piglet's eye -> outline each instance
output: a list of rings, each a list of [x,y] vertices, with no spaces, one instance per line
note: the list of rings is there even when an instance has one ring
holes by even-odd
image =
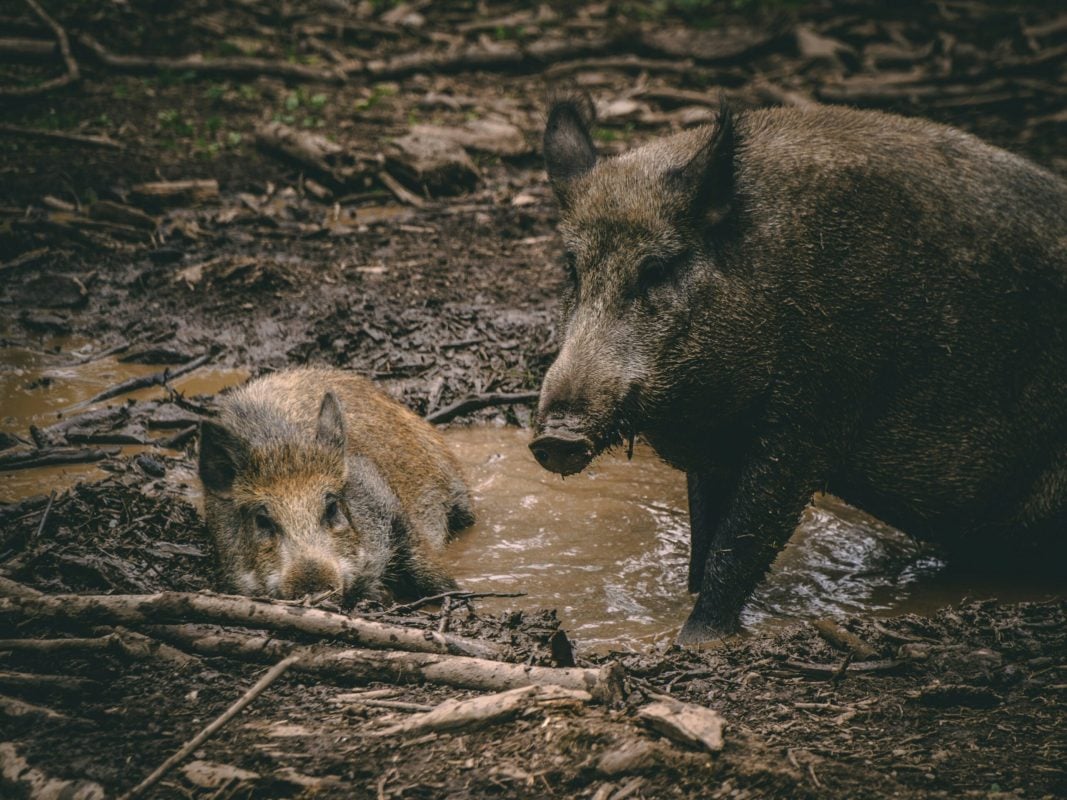
[[[331,525],[337,525],[342,521],[343,517],[338,499],[333,497],[328,497],[326,503],[323,516],[324,522]]]
[[[254,522],[256,530],[259,534],[266,536],[274,536],[277,532],[277,526],[273,519],[265,512],[257,512],[254,518]]]

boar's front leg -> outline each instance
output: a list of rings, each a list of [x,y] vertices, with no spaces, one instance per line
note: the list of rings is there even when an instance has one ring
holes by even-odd
[[[793,533],[803,510],[810,501],[823,473],[821,459],[802,454],[810,450],[791,437],[784,436],[779,440],[764,438],[744,467],[726,513],[706,544],[706,554],[698,599],[679,636],[678,643],[689,644],[710,640],[737,631],[740,625],[740,612],[756,586]]]
[[[717,527],[723,518],[730,496],[731,485],[720,473],[691,471],[687,475],[688,504],[691,539],[691,550],[689,566],[688,591],[695,594],[701,590],[705,567],[711,542]]]

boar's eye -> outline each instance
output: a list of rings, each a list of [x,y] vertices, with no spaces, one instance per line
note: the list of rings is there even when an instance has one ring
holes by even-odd
[[[652,256],[644,258],[638,267],[637,288],[637,294],[642,295],[652,288],[665,282],[673,276],[684,260],[683,254],[675,256]]]
[[[565,254],[565,269],[568,280],[574,285],[577,285],[578,281],[577,264],[577,257],[573,252],[567,251]]]
[[[329,526],[335,526],[340,525],[344,518],[338,498],[331,496],[327,496],[323,516],[323,522]]]
[[[254,518],[254,525],[258,534],[266,537],[275,536],[278,532],[278,527],[274,520],[269,515],[266,511],[260,510],[255,513]]]

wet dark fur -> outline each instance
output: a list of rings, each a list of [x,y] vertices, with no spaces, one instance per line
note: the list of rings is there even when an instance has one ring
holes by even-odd
[[[562,305],[563,346],[542,387],[537,429],[587,437],[597,452],[633,430],[639,430],[663,458],[689,474],[694,533],[690,588],[700,594],[681,640],[695,641],[737,629],[740,609],[790,535],[815,490],[830,491],[917,536],[937,539],[965,552],[992,540],[1005,552],[1067,539],[1067,182],[1028,162],[960,131],[921,120],[839,108],[777,109],[721,116],[719,124],[665,138],[613,159],[596,161],[578,108],[563,103],[552,110],[545,138],[546,165],[561,206],[560,228],[572,274]]]

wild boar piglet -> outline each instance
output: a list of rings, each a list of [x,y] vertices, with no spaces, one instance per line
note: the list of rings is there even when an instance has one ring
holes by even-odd
[[[219,419],[202,423],[199,464],[207,525],[216,544],[221,589],[256,596],[295,598],[331,590],[346,600],[380,596],[385,589],[404,596],[428,596],[456,587],[434,559],[451,535],[473,521],[469,492],[457,463],[436,431],[426,422],[375,388],[367,379],[339,370],[306,368],[280,372],[251,381],[223,399]]]

